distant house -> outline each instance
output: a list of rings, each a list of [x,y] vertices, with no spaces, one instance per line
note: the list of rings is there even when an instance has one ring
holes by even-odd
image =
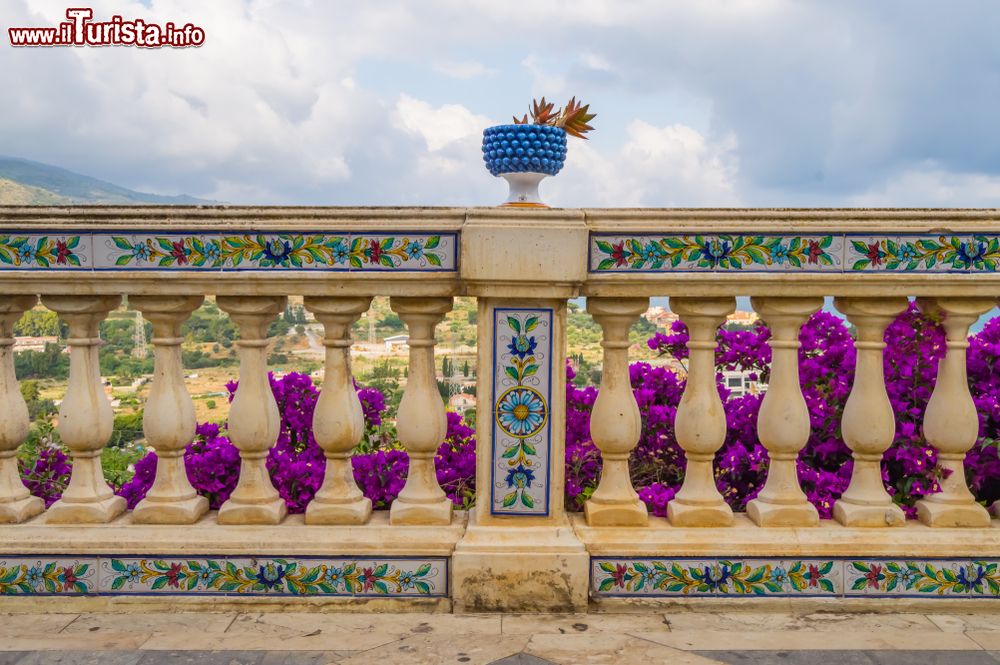
[[[40,352],[44,351],[47,344],[57,344],[59,339],[55,336],[40,336],[36,337],[24,336],[14,337],[13,353],[18,353],[28,351],[33,351]]]
[[[750,311],[737,311],[727,316],[727,322],[730,323],[748,326],[752,326],[757,322],[759,318],[756,312]]]
[[[730,397],[742,397],[748,394],[753,395],[763,394],[767,390],[767,385],[757,379],[751,377],[751,372],[744,370],[726,370],[722,372],[724,385],[730,392]]]
[[[409,336],[405,334],[401,334],[384,338],[383,342],[384,342],[386,353],[400,352],[408,349],[408,344]]]
[[[449,400],[449,407],[456,411],[463,411],[477,407],[477,400],[475,396],[463,393],[457,393],[459,394],[452,395]]]
[[[678,320],[678,315],[660,306],[649,307],[649,310],[642,316],[649,322],[660,328],[669,330],[674,322]]]

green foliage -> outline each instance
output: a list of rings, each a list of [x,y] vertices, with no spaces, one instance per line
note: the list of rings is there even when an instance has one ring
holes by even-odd
[[[148,453],[145,446],[130,443],[119,447],[104,447],[101,457],[105,480],[114,487],[119,487],[131,480],[134,474],[133,465]]]
[[[277,318],[270,326],[268,332],[268,337],[282,337],[286,335],[292,327],[292,324],[282,318]]]
[[[207,354],[198,349],[192,350],[182,350],[182,363],[184,368],[189,369],[196,369],[212,367],[229,366],[236,364],[234,357],[236,353],[231,353],[229,357],[217,358]]]
[[[20,382],[20,391],[23,398],[26,402],[28,402],[39,399],[40,393],[38,386],[38,381],[34,380],[25,380]]]
[[[52,311],[43,309],[33,309],[25,312],[14,326],[13,330],[15,336],[41,337],[46,336],[65,336],[64,324],[61,323],[56,313]]]
[[[133,413],[120,415],[115,415],[114,421],[112,437],[108,445],[112,447],[120,448],[139,440],[144,437],[143,424],[143,411],[140,410]]]
[[[45,350],[40,352],[34,351],[25,351],[14,355],[16,374],[20,380],[28,379],[41,379],[48,378],[65,380],[68,376],[69,366],[69,354],[64,354],[58,344],[50,343],[45,345]]]
[[[405,329],[405,324],[397,314],[393,312],[389,312],[379,319],[378,319],[376,324],[378,327],[388,331],[398,332]]]
[[[292,325],[297,324],[305,324],[307,321],[304,308],[298,305],[289,305],[286,308],[282,316],[282,320]]]
[[[214,302],[206,301],[199,309],[195,311],[182,327],[182,334],[188,341],[203,343],[218,343],[228,349],[237,337],[237,329],[228,316],[217,307]]]

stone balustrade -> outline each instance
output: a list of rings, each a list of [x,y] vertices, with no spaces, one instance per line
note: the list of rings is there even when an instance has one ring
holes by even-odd
[[[37,208],[0,207],[0,548],[0,597],[70,595],[111,600],[137,594],[194,599],[236,595],[370,603],[382,600],[458,610],[577,608],[629,599],[771,596],[883,599],[892,597],[996,599],[1000,593],[1000,530],[965,485],[963,461],[980,427],[965,371],[968,330],[1000,295],[996,210],[534,210],[530,209],[149,207]],[[630,481],[628,460],[644,426],[629,383],[629,329],[655,297],[665,297],[690,331],[687,381],[673,427],[686,457],[686,477],[665,518],[651,517]],[[909,524],[882,482],[881,461],[895,434],[883,373],[883,333],[909,297],[942,318],[948,345],[922,428],[948,474]],[[288,295],[299,296],[325,330],[325,376],[312,430],[328,461],[323,485],[303,516],[288,516],[264,462],[279,433],[279,411],[267,381],[268,326],[285,308]],[[374,296],[387,296],[409,333],[408,380],[397,416],[398,439],[410,457],[407,483],[388,513],[373,510],[353,479],[350,459],[365,427],[350,368],[351,326],[367,311]],[[800,487],[795,464],[811,427],[796,368],[799,328],[828,298],[857,330],[857,370],[840,428],[854,458],[853,477],[829,520],[821,520]],[[239,484],[217,513],[195,493],[184,472],[183,451],[194,435],[195,417],[181,367],[181,325],[209,295],[239,328],[239,386],[230,409],[228,432],[242,459]],[[728,432],[714,369],[715,333],[735,307],[737,296],[750,296],[753,307],[771,328],[772,373],[756,429],[771,459],[766,483],[745,514],[734,514],[715,486],[715,456]],[[19,481],[14,454],[28,432],[28,415],[14,373],[12,326],[39,299],[69,326],[70,378],[59,412],[58,433],[73,457],[71,480],[61,499],[46,510]],[[113,414],[99,375],[99,323],[124,300],[153,325],[154,375],[142,426],[159,459],[153,488],[132,512],[104,481],[100,455],[111,436]],[[434,378],[435,329],[459,294],[478,298],[477,504],[469,512],[455,510],[436,481],[433,456],[446,431],[445,409]],[[603,457],[603,476],[581,515],[564,507],[567,300],[581,296],[603,332],[603,374],[590,432]]]

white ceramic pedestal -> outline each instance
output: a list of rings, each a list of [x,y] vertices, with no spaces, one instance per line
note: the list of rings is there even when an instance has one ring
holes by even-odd
[[[504,173],[500,175],[509,183],[509,195],[507,201],[501,205],[507,207],[538,207],[545,208],[549,207],[540,200],[538,188],[541,181],[548,174],[533,172],[518,172],[514,173]]]

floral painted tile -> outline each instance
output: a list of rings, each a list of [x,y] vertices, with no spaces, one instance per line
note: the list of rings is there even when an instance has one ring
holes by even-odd
[[[22,234],[16,233],[0,233],[0,269],[35,270],[87,270],[92,268],[92,239],[90,233],[74,234]]]
[[[213,590],[225,565],[225,558],[110,557],[102,557],[100,563],[99,589],[100,593],[145,593],[158,592],[169,593],[192,592],[209,592]]]
[[[592,593],[597,596],[833,596],[843,594],[843,562],[828,559],[701,559],[635,558],[595,558],[591,559]]]
[[[56,595],[67,594],[71,595],[92,593],[96,590],[98,563],[97,558],[71,558],[40,556],[32,557],[20,557],[0,558],[0,595]]]
[[[491,513],[507,515],[548,515],[548,490],[551,438],[550,409],[553,370],[552,345],[553,313],[551,309],[509,308],[495,308],[494,313],[492,462],[492,482]]]
[[[270,234],[264,233],[239,236],[223,236],[221,240],[224,269],[318,269],[332,271],[372,270],[385,271],[402,270],[429,271],[456,270],[457,260],[455,253],[457,244],[455,235],[431,234],[364,235],[338,234]]]
[[[350,255],[352,268],[366,270],[408,270],[431,271],[453,271],[457,269],[457,236],[453,234],[400,233],[387,235],[369,234],[354,234],[351,238]]]
[[[300,595],[391,596],[447,596],[447,558],[423,558],[374,559],[352,558],[256,558],[230,559],[220,579],[219,589],[225,592]]]
[[[630,234],[593,234],[590,245],[590,271],[595,272],[702,272],[706,271],[773,272],[789,272],[842,271],[844,238],[836,234],[806,235],[776,234],[702,234],[680,235]]]
[[[997,559],[912,560],[890,559],[863,559],[847,561],[845,566],[846,586],[846,596],[891,596],[1000,598],[1000,572]]]
[[[150,593],[209,595],[314,595],[375,596],[443,596],[447,594],[447,559],[434,557],[389,559],[325,558],[300,558],[200,557],[178,558],[156,557],[104,557],[101,562],[100,592],[108,594]]]
[[[241,235],[223,235],[220,239],[223,269],[250,270],[274,269],[283,270],[320,269],[346,271],[350,269],[350,239],[348,234],[302,233],[252,233]]]
[[[94,267],[99,270],[118,269],[122,270],[139,269],[159,270],[170,269],[220,269],[222,262],[220,236],[213,234],[190,233],[186,234],[102,234],[94,234]]]
[[[851,271],[922,272],[996,272],[1000,261],[1000,236],[971,234],[921,235],[914,234],[893,236],[867,235],[847,235],[845,267]]]

